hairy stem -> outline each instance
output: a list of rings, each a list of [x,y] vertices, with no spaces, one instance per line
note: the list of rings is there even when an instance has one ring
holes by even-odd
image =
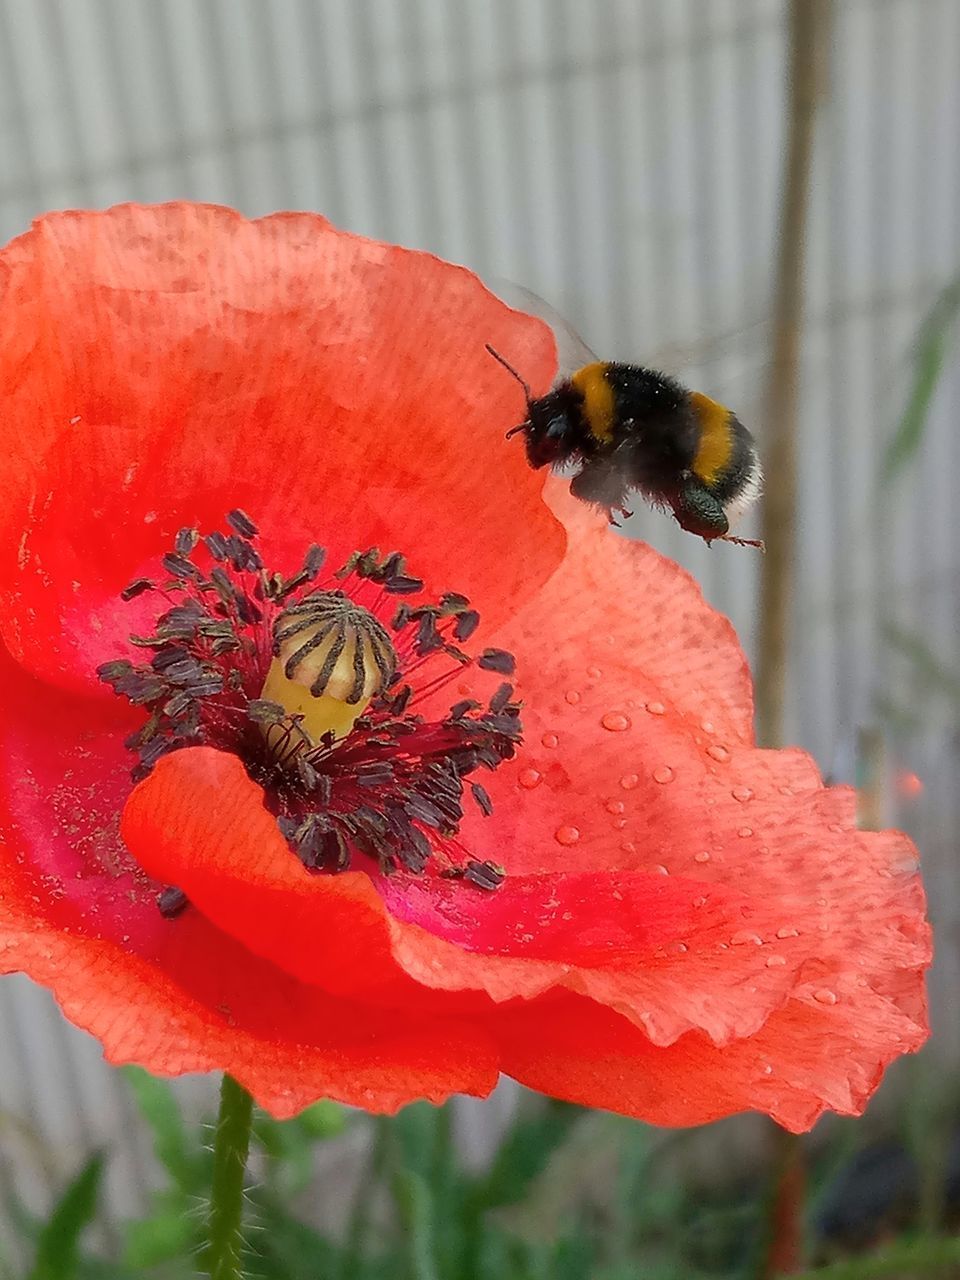
[[[208,1238],[203,1251],[204,1272],[213,1280],[241,1280],[243,1273],[241,1262],[244,1176],[249,1148],[253,1105],[251,1095],[226,1073],[221,1086],[220,1103],[214,1141],[214,1163],[208,1226]]]

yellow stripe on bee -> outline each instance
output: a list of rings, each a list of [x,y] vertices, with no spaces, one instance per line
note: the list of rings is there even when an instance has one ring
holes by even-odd
[[[590,433],[598,440],[605,441],[612,437],[616,414],[615,402],[613,389],[606,376],[608,365],[604,362],[595,362],[585,366],[571,375],[570,382],[583,397],[583,418]]]
[[[701,393],[691,392],[689,396],[690,402],[701,426],[701,434],[698,448],[692,463],[692,471],[707,484],[715,483],[722,475],[730,460],[734,442],[730,410]]]

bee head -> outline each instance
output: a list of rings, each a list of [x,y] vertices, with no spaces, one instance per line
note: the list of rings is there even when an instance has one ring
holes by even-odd
[[[535,469],[561,461],[570,454],[572,447],[570,439],[573,426],[569,404],[569,384],[563,384],[547,395],[538,399],[532,397],[530,386],[504,357],[487,343],[485,348],[516,380],[523,391],[527,406],[527,418],[506,433],[508,439],[519,433],[524,433],[528,462]]]
[[[562,385],[546,396],[528,403],[528,419],[513,431],[524,431],[527,457],[531,467],[536,469],[566,461],[575,447],[575,420],[566,390]]]

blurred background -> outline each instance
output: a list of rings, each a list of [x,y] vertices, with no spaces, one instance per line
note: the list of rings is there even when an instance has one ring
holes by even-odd
[[[815,1174],[808,1219],[816,1258],[894,1234],[902,1226],[933,1229],[960,1178],[948,1144],[960,1057],[960,893],[956,876],[960,802],[960,523],[960,380],[955,327],[960,302],[960,3],[950,0],[572,0],[0,0],[0,239],[7,240],[48,208],[184,198],[228,203],[253,216],[282,208],[319,210],[347,229],[430,251],[545,297],[601,356],[658,365],[732,406],[756,434],[774,492],[789,495],[790,441],[796,458],[796,508],[779,532],[787,637],[782,736],[811,750],[830,777],[862,787],[865,820],[904,825],[918,838],[937,931],[933,1042],[919,1059],[899,1065],[863,1125],[823,1124],[809,1146]],[[768,1155],[763,1127],[749,1117],[682,1138],[523,1099],[508,1085],[488,1105],[459,1104],[453,1118],[407,1117],[414,1152],[428,1139],[479,1172],[503,1247],[545,1262],[489,1274],[599,1277],[745,1275],[742,1244],[763,1211],[757,1190]],[[135,1268],[75,1274],[186,1274],[150,1270],[181,1211],[168,1188],[163,1229],[156,1189],[168,1186],[173,1119],[168,1094],[106,1069],[95,1044],[63,1022],[47,994],[16,978],[0,986],[0,1232],[8,1275],[22,1275],[38,1225],[94,1151],[104,1152],[103,1186],[77,1221],[95,1216],[90,1246]],[[339,1171],[354,1168],[366,1136],[330,1110],[295,1129],[276,1125],[262,1141],[280,1171],[262,1182],[309,1222],[343,1224],[348,1202]],[[630,529],[686,564],[734,623],[754,659],[765,642],[761,557],[747,549],[702,546],[663,517],[642,512]],[[791,34],[800,9],[816,10],[815,51],[791,96]],[[210,1110],[214,1083],[194,1080],[173,1091],[188,1116]],[[489,1191],[489,1162],[501,1142],[520,1143],[492,1167],[527,1171]],[[780,228],[786,188],[799,214],[785,254]],[[602,1227],[603,1246],[555,1246],[573,1221],[581,1242]],[[767,682],[779,702],[779,660],[767,652]],[[296,1267],[293,1250],[278,1276],[334,1274]],[[88,1194],[100,1171],[89,1164],[77,1197]],[[786,338],[799,333],[796,367]],[[647,1187],[643,1222],[635,1191]]]

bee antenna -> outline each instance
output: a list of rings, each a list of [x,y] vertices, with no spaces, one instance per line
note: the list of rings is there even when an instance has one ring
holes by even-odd
[[[531,389],[529,385],[512,365],[498,352],[488,343],[484,346],[488,353],[504,367],[515,379],[521,387],[524,393],[527,404],[531,404],[532,398]],[[513,430],[520,430],[519,426]]]

